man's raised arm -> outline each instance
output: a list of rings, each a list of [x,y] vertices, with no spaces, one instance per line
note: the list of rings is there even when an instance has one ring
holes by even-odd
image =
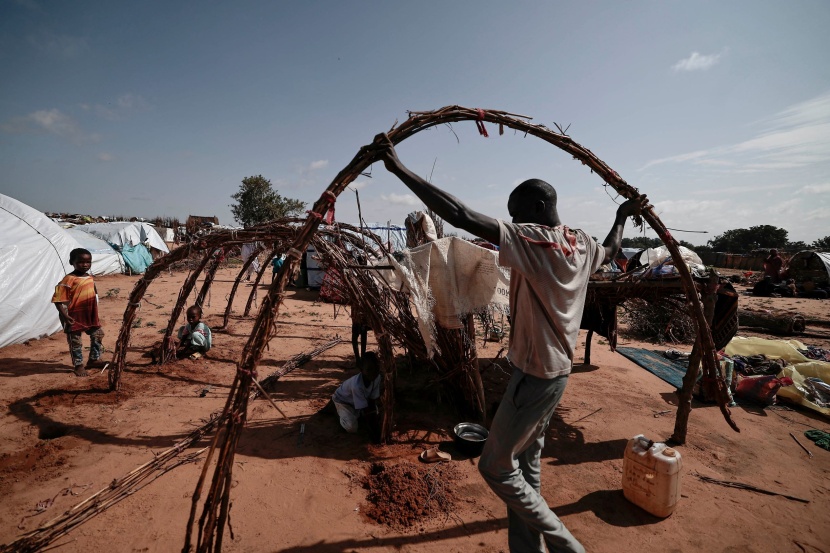
[[[386,134],[376,136],[375,143],[382,146],[382,159],[387,170],[399,178],[425,205],[452,226],[462,229],[495,244],[499,245],[499,225],[497,220],[473,210],[452,195],[431,184],[405,167],[398,158],[393,145]]]
[[[603,264],[607,263],[615,257],[621,246],[623,231],[626,219],[630,216],[634,216],[639,215],[648,204],[647,195],[643,194],[639,196],[628,200],[619,206],[614,223],[609,233],[603,243],[605,251],[605,257]]]

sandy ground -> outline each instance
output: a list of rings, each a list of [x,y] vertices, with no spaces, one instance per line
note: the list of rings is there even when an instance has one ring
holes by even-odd
[[[592,551],[830,552],[830,455],[802,436],[811,427],[827,430],[829,421],[809,411],[737,407],[731,411],[742,432],[731,431],[716,407],[697,405],[691,416],[688,444],[681,447],[683,496],[673,516],[659,520],[627,502],[621,492],[622,456],[628,439],[640,432],[657,441],[668,439],[674,428],[675,395],[672,387],[607,348],[601,339],[593,345],[593,365],[577,365],[551,427],[543,454],[543,495],[572,532]],[[340,381],[352,374],[350,344],[343,343],[282,379],[274,398],[292,419],[284,421],[266,401],[255,401],[236,458],[231,515],[233,538],[226,532],[225,551],[340,552],[404,552],[507,551],[506,514],[503,506],[483,483],[473,460],[452,449],[450,431],[459,416],[422,375],[401,368],[397,393],[397,425],[392,446],[370,446],[362,435],[346,435],[321,408]],[[157,370],[142,354],[159,338],[185,273],[172,273],[153,283],[140,311],[140,326],[133,331],[123,393],[106,392],[106,374],[80,380],[72,375],[64,335],[0,349],[0,543],[4,543],[54,517],[171,446],[222,406],[253,320],[238,317],[250,287],[242,287],[230,328],[214,335],[215,347],[205,359],[180,361]],[[192,496],[202,460],[177,468],[55,542],[61,551],[181,551]],[[373,461],[413,461],[425,447],[436,444],[453,454],[455,507],[451,516],[442,515],[407,529],[394,529],[367,519],[366,491],[354,480]],[[314,292],[289,290],[278,332],[260,366],[260,374],[268,374],[296,353],[307,351],[336,333],[348,338],[351,322],[342,309],[336,318],[333,305],[316,303]],[[112,348],[134,277],[113,276],[98,278],[106,346]],[[740,304],[796,310],[812,319],[828,319],[828,301],[742,298]],[[508,376],[490,362],[502,345],[491,342],[480,349],[489,402],[498,401]],[[222,269],[204,317],[209,326],[218,326],[235,270]],[[694,474],[747,483],[810,501],[806,503],[702,482]],[[812,326],[803,342],[830,348],[829,326]],[[793,432],[815,455],[809,459],[788,433]],[[39,502],[55,501],[39,513]],[[304,422],[306,435],[300,443],[299,428]],[[620,345],[641,345],[621,337]]]

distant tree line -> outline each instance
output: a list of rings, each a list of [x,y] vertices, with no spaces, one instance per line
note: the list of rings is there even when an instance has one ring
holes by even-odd
[[[622,240],[621,247],[628,248],[646,249],[647,248],[657,248],[664,245],[662,240],[658,238],[650,238],[641,236],[630,238],[623,238]],[[678,244],[692,250],[699,248],[699,246],[695,246],[688,242],[680,240]]]
[[[176,229],[182,224],[177,217],[161,216],[157,216],[147,221],[158,227],[162,227]]]
[[[740,254],[749,253],[756,250],[776,248],[781,251],[794,253],[799,251],[812,249],[830,251],[830,236],[826,236],[808,244],[802,241],[789,241],[788,230],[770,225],[759,225],[744,229],[735,229],[729,230],[708,241],[706,245],[696,246],[684,241],[678,242],[682,245],[699,253],[708,251],[736,253]],[[659,238],[636,237],[622,239],[622,247],[641,248],[655,248],[663,244]]]

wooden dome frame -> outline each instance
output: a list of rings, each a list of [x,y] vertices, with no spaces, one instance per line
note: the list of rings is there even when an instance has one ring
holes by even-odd
[[[246,421],[248,404],[253,379],[265,346],[270,341],[289,278],[325,215],[333,206],[338,196],[373,163],[379,160],[381,146],[375,142],[361,148],[348,165],[338,173],[314,205],[304,226],[296,236],[286,260],[262,302],[252,331],[242,353],[223,413],[223,425],[214,437],[194,493],[183,551],[190,551],[193,544],[198,552],[219,551],[228,517],[234,458],[239,438]],[[575,142],[570,136],[530,122],[531,118],[502,111],[468,108],[460,106],[447,106],[434,111],[410,112],[407,120],[387,132],[388,139],[396,145],[419,132],[440,125],[468,121],[476,122],[481,134],[486,135],[485,123],[498,125],[500,135],[505,127],[536,137],[566,152],[596,173],[620,195],[627,199],[635,197],[640,193],[588,149]],[[691,316],[697,328],[704,378],[714,385],[720,408],[726,421],[734,430],[739,431],[727,406],[726,384],[720,373],[713,340],[694,281],[686,265],[682,263],[677,265]],[[677,260],[681,258],[676,241],[651,207],[641,215]],[[198,524],[198,536],[194,545],[192,537],[196,514],[209,467],[218,450],[216,465]],[[678,412],[678,422],[685,416],[683,423],[684,429],[691,403],[681,400]]]

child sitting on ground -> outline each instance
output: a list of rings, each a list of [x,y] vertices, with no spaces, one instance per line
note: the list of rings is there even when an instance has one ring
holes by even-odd
[[[179,359],[186,357],[196,360],[211,349],[212,343],[212,333],[208,326],[200,320],[202,315],[202,309],[197,305],[189,307],[186,313],[188,324],[181,327],[178,332],[179,343],[176,354]]]
[[[379,439],[378,409],[375,401],[380,397],[380,388],[381,378],[379,372],[379,361],[376,352],[367,352],[362,357],[360,363],[360,373],[346,380],[340,385],[332,396],[332,400],[339,416],[341,425],[348,433],[357,433],[359,420],[363,419],[371,439],[377,443]]]
[[[100,359],[103,349],[101,341],[104,335],[99,321],[97,292],[93,278],[88,272],[92,263],[91,252],[82,248],[77,248],[70,251],[69,262],[75,270],[66,275],[56,287],[52,300],[58,311],[61,324],[66,334],[75,375],[80,377],[87,376],[87,368],[98,368],[104,364]],[[82,332],[90,335],[90,350],[86,369],[83,363],[83,355]]]

